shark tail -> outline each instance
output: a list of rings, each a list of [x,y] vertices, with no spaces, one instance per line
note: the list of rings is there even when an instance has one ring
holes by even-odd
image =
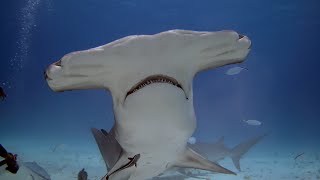
[[[239,144],[232,149],[231,152],[231,158],[236,168],[240,171],[241,171],[240,162],[240,160],[244,154],[248,152],[250,148],[254,146],[256,144],[268,134],[266,133],[264,134],[254,138],[250,139],[249,140]]]

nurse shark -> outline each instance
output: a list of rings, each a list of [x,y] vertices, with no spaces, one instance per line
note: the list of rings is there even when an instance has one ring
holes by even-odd
[[[64,56],[58,61],[50,65],[45,71],[45,78],[50,88],[54,91],[60,92],[68,90],[85,89],[107,89],[112,95],[115,122],[112,130],[115,138],[121,148],[121,154],[109,172],[113,172],[128,163],[128,159],[140,153],[140,157],[137,163],[137,167],[132,166],[116,173],[110,177],[110,180],[126,179],[137,180],[152,178],[172,167],[196,168],[221,173],[231,174],[235,173],[207,159],[195,152],[187,146],[188,139],[193,133],[196,127],[196,118],[193,105],[192,81],[197,73],[209,69],[217,68],[225,65],[243,62],[250,50],[251,43],[249,38],[232,31],[205,32],[182,30],[171,30],[152,35],[139,35],[129,36],[95,48],[70,53]]]

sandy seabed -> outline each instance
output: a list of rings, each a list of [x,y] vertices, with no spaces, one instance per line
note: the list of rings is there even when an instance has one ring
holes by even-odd
[[[19,155],[19,160],[26,162],[30,162],[35,161],[49,173],[52,180],[68,180],[77,179],[78,172],[83,168],[87,171],[89,180],[98,180],[106,174],[106,169],[104,163],[97,146],[92,142],[86,144],[82,143],[61,143],[51,144],[45,141],[38,143],[34,141],[20,141],[19,143],[14,141],[8,141],[2,140],[2,145],[10,151]],[[242,172],[237,171],[229,157],[219,162],[222,166],[234,171],[238,174],[237,175],[211,174],[202,177],[207,179],[228,180],[284,180],[304,179],[305,180],[320,180],[320,155],[319,151],[304,152],[304,154],[295,160],[294,157],[300,152],[290,149],[286,150],[282,149],[278,151],[275,149],[268,151],[264,150],[262,153],[263,148],[257,148],[253,147],[240,161]],[[11,174],[3,171],[3,166],[0,172],[0,180],[32,180],[29,172],[26,168],[22,166],[16,175]],[[186,178],[186,180],[190,180],[195,178]]]

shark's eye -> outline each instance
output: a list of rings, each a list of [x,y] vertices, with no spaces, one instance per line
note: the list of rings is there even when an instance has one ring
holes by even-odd
[[[61,66],[61,60],[60,60],[55,63],[54,64],[54,65],[59,66]]]

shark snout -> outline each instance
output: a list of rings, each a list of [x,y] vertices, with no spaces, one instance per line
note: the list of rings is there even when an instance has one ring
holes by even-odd
[[[51,79],[59,78],[62,74],[61,75],[62,71],[62,66],[57,65],[54,63],[55,64],[51,64],[45,71],[45,75],[47,78],[48,79],[53,80]]]
[[[51,65],[49,66],[46,68],[45,68],[43,73],[44,75],[44,79],[47,80],[52,80],[52,78],[50,78],[49,74],[48,76],[48,70],[49,70]]]

